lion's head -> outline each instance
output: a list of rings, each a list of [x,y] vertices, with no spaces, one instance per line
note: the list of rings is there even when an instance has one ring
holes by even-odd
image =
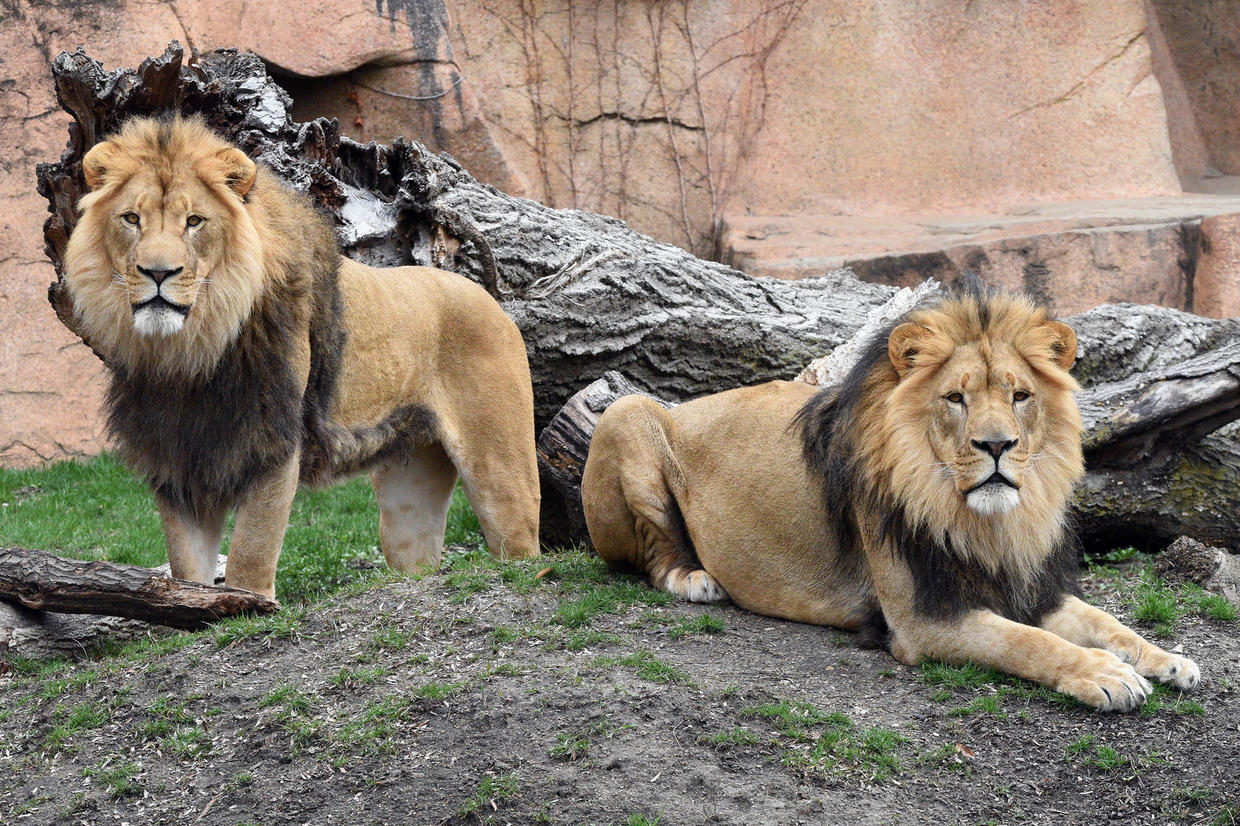
[[[112,362],[131,370],[152,370],[161,374],[196,374],[210,369],[239,331],[263,291],[263,253],[259,232],[245,202],[258,173],[253,160],[212,133],[199,118],[129,120],[118,134],[92,148],[82,160],[84,178],[91,191],[79,201],[80,219],[67,246],[65,275],[83,335]]]
[[[1078,387],[1068,372],[1077,355],[1074,331],[1026,299],[972,286],[932,306],[908,312],[885,336],[878,337],[838,389],[828,392],[805,409],[807,457],[825,473],[829,498],[843,493],[869,511],[876,524],[897,510],[905,530],[923,530],[957,552],[994,566],[1002,556],[1031,568],[1060,541],[1071,490],[1083,473],[1080,415],[1072,394]]]

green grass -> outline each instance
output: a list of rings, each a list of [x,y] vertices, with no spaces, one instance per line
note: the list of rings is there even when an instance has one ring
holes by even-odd
[[[413,697],[433,702],[440,702],[461,692],[467,688],[467,684],[462,682],[451,682],[443,683],[435,681],[431,681],[411,691]]]
[[[1155,754],[1149,754],[1135,759],[1131,756],[1119,752],[1116,748],[1099,742],[1095,735],[1087,734],[1067,745],[1065,749],[1065,759],[1071,762],[1075,761],[1103,773],[1114,773],[1124,769],[1131,771],[1134,778],[1145,766],[1165,764],[1166,760]]]
[[[328,678],[328,685],[339,688],[353,688],[365,685],[373,685],[383,680],[391,672],[386,667],[379,666],[370,668],[357,668],[345,667]]]
[[[849,718],[841,712],[825,712],[808,702],[783,700],[742,708],[742,715],[761,718],[770,721],[784,735],[793,739],[807,739],[810,735],[810,729],[822,725],[830,725],[835,726],[847,724],[851,725]]]
[[[766,720],[785,738],[783,762],[792,768],[822,775],[861,775],[874,782],[886,780],[902,771],[898,752],[909,740],[894,729],[878,727],[859,729],[848,715],[841,712],[829,712],[805,701],[782,700],[741,708],[742,715]],[[703,741],[726,748],[733,733],[722,732]],[[748,743],[750,735],[741,735]]]
[[[1240,826],[1240,804],[1229,803],[1220,808],[1210,822],[1211,826]]]
[[[1077,740],[1069,744],[1065,749],[1065,756],[1069,758],[1080,755],[1087,752],[1094,744],[1097,738],[1093,735],[1088,734],[1082,736]]]
[[[85,462],[59,462],[37,469],[0,469],[0,537],[8,544],[47,550],[69,558],[109,561],[153,567],[166,562],[164,539],[153,498],[147,486],[121,466],[113,456],[105,454]],[[364,576],[351,563],[384,564],[378,545],[378,510],[367,478],[361,477],[328,488],[299,491],[295,500],[277,572],[277,597],[286,603],[316,599]],[[449,512],[445,543],[481,546],[482,538],[478,521],[458,487]]]
[[[515,796],[518,790],[518,781],[516,773],[508,773],[497,777],[485,776],[479,783],[477,791],[461,805],[458,814],[461,818],[467,818],[473,815],[478,815],[479,811],[485,811],[492,805]]]
[[[267,640],[294,638],[299,634],[301,624],[307,614],[305,608],[299,606],[283,608],[275,613],[267,616],[243,615],[220,621],[210,629],[217,648],[223,648],[234,642],[251,637],[260,637]]]
[[[174,703],[171,698],[161,697],[145,710],[149,719],[139,727],[139,731],[143,734],[146,739],[162,739],[172,734],[179,726],[183,726],[192,722],[193,716],[187,709],[188,701],[184,700]]]
[[[211,741],[205,729],[199,724],[179,727],[168,736],[160,741],[160,749],[184,760],[193,760],[203,757],[211,751]]]
[[[371,755],[391,753],[394,749],[393,741],[400,726],[414,718],[417,702],[414,698],[403,696],[390,696],[367,705],[356,718],[344,724],[334,738],[334,744],[345,751]]]
[[[1135,620],[1156,623],[1175,623],[1184,614],[1174,591],[1160,582],[1147,582],[1138,586],[1132,611]]]
[[[599,648],[618,645],[623,641],[619,635],[612,633],[587,628],[574,630],[565,635],[561,643],[563,648],[571,652],[577,652],[591,648]],[[548,645],[552,645],[557,643],[549,641]]]
[[[292,712],[304,713],[310,711],[313,707],[313,700],[293,683],[282,683],[260,700],[259,708],[280,707]]]
[[[93,778],[101,782],[112,799],[119,799],[140,794],[142,790],[140,785],[134,779],[141,770],[140,766],[133,762],[123,762],[112,767],[106,767],[106,760],[104,765],[83,769],[83,777]]]
[[[673,639],[681,639],[690,635],[704,635],[721,633],[726,627],[725,621],[721,616],[711,613],[705,613],[693,618],[680,620],[668,627],[667,634]]]
[[[1168,584],[1155,573],[1153,557],[1130,548],[1116,550],[1100,557],[1087,556],[1090,574],[1116,581],[1135,621],[1153,625],[1155,636],[1173,637],[1178,630],[1180,619],[1193,615],[1217,622],[1235,622],[1238,615],[1237,607],[1220,595],[1210,593],[1193,583]]]
[[[605,718],[583,729],[572,731],[564,731],[557,733],[557,743],[547,753],[554,759],[564,761],[575,760],[586,752],[597,738],[609,739],[620,732],[634,728],[634,724],[626,723],[617,725]]]
[[[1220,621],[1231,622],[1237,619],[1237,607],[1223,596],[1215,594],[1208,594],[1199,600],[1199,608],[1209,618]]]
[[[577,628],[588,625],[599,614],[616,613],[623,608],[636,604],[659,605],[669,604],[676,599],[673,595],[652,589],[635,578],[587,585],[579,596],[565,600],[552,615],[552,622],[570,628]]]
[[[555,760],[568,761],[576,760],[578,756],[585,753],[591,744],[589,737],[582,733],[561,732],[557,734],[557,744],[547,752]]]
[[[1108,746],[1095,746],[1094,755],[1084,758],[1085,763],[1105,772],[1114,772],[1128,763],[1128,758],[1118,752],[1115,748]]]
[[[977,713],[986,713],[995,715],[1001,718],[1007,718],[1007,714],[1003,713],[1000,699],[994,695],[985,695],[974,699],[971,703],[965,706],[952,709],[949,714],[955,716],[967,716]]]
[[[151,567],[166,561],[162,530],[152,496],[147,488],[110,456],[102,456],[87,462],[58,462],[39,469],[0,469],[0,504],[0,533],[6,544],[42,549],[79,559],[96,560],[101,559]]]
[[[1153,683],[1153,689],[1143,705],[1138,711],[1141,716],[1154,716],[1166,710],[1179,715],[1198,716],[1205,716],[1204,706],[1197,700],[1185,698],[1182,692],[1160,683]]]
[[[922,662],[922,671],[921,680],[928,685],[950,688],[968,688],[975,689],[990,685],[1002,684],[1008,680],[1007,676],[994,669],[969,663],[959,666],[954,666],[935,661]]]
[[[603,667],[613,667],[620,666],[633,669],[641,678],[654,682],[691,685],[692,681],[684,672],[660,660],[648,651],[643,650],[630,655],[620,656],[604,656],[596,659],[596,664]]]

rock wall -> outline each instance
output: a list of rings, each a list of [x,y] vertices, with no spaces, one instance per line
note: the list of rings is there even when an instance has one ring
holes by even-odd
[[[58,156],[68,125],[53,96],[47,67],[55,54],[83,43],[110,68],[160,53],[172,37],[202,51],[229,46],[256,51],[285,80],[299,116],[332,115],[355,139],[388,141],[400,134],[452,153],[480,179],[515,194],[618,216],[642,231],[708,257],[729,257],[756,272],[792,277],[821,271],[826,260],[851,262],[876,280],[906,281],[927,267],[947,276],[979,261],[977,239],[935,229],[962,213],[995,248],[982,249],[1002,283],[1033,277],[1050,301],[1079,310],[1100,296],[1154,301],[1218,315],[1240,313],[1239,250],[1231,239],[1240,207],[1180,214],[1137,237],[1117,237],[1106,215],[1084,228],[1069,221],[1036,244],[989,229],[993,215],[1021,218],[1040,204],[1175,198],[1185,189],[1227,194],[1240,165],[1236,127],[1237,9],[1223,0],[1188,5],[1162,0],[1103,0],[1087,3],[944,3],[939,0],[585,0],[313,0],[298,4],[189,0],[166,3],[15,0],[0,15],[0,134],[9,150],[0,164],[0,319],[10,333],[0,340],[0,465],[22,465],[97,452],[102,375],[97,361],[56,322],[44,298],[50,275],[39,236],[45,208],[34,188],[34,164]]]

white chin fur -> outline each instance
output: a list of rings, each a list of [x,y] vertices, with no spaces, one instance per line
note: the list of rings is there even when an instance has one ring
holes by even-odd
[[[135,311],[133,320],[136,331],[141,335],[146,337],[169,336],[178,332],[182,329],[185,319],[184,315],[166,306],[146,307]]]
[[[1019,492],[1014,488],[997,483],[987,485],[969,493],[966,499],[968,506],[980,515],[987,516],[1006,513],[1019,505]]]

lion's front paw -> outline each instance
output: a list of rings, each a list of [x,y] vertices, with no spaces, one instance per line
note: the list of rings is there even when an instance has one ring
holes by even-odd
[[[1147,678],[1171,685],[1180,689],[1192,689],[1199,685],[1201,678],[1200,668],[1189,658],[1167,652],[1141,639],[1134,634],[1126,634],[1121,637],[1107,642],[1106,649],[1117,655],[1122,661],[1133,666],[1138,673]]]
[[[1145,657],[1138,665],[1138,670],[1144,675],[1160,682],[1166,683],[1180,689],[1192,689],[1197,687],[1201,680],[1200,668],[1193,660],[1180,655],[1159,651],[1156,657]]]
[[[1101,711],[1131,711],[1141,707],[1152,690],[1151,684],[1133,668],[1109,652],[1097,649],[1084,652],[1075,672],[1065,677],[1056,688]]]

